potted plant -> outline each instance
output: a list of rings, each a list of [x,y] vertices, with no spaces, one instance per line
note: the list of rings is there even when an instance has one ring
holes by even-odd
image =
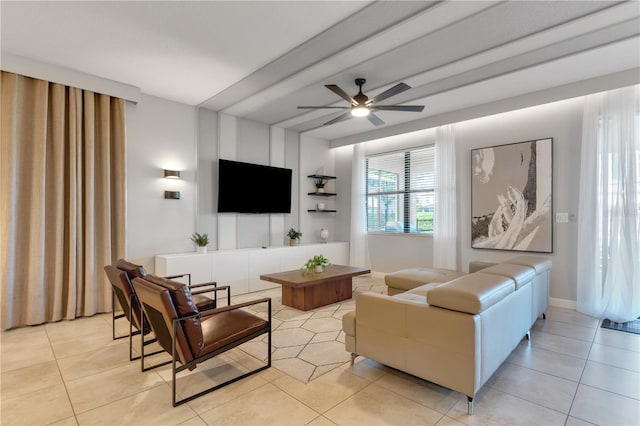
[[[290,244],[291,246],[295,246],[300,238],[302,237],[302,233],[298,231],[291,227],[287,234],[290,240]]]
[[[321,254],[313,257],[309,259],[306,263],[301,269],[301,274],[305,275],[311,272],[323,272],[326,266],[330,265],[330,261]]]
[[[318,178],[319,179],[315,179],[314,183],[316,187],[316,192],[324,192],[324,187],[326,183],[324,179]]]
[[[197,253],[205,253],[207,252],[208,238],[208,234],[206,233],[200,234],[196,232],[191,236],[191,240],[197,247]]]

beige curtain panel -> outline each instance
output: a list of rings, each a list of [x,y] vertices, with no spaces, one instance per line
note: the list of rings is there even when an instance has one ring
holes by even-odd
[[[1,154],[0,163],[0,248],[2,329],[91,315],[111,310],[111,289],[102,267],[124,254],[125,182],[125,105],[124,100],[2,71],[0,79],[1,106],[0,117]]]

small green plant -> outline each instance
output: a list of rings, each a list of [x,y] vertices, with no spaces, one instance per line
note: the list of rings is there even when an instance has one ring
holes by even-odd
[[[314,183],[315,183],[316,188],[321,189],[319,188],[324,188],[325,184],[326,184],[325,180],[321,179],[315,179]]]
[[[290,228],[287,234],[288,237],[292,240],[298,240],[302,237],[302,233],[298,231],[297,232],[294,228]]]
[[[306,263],[301,269],[301,273],[304,275],[315,271],[317,266],[323,267],[323,269],[327,266],[331,264],[330,261],[321,254],[313,257],[309,259]]]
[[[200,234],[196,232],[191,236],[191,241],[199,247],[205,247],[209,244],[208,238],[208,234],[206,233]]]

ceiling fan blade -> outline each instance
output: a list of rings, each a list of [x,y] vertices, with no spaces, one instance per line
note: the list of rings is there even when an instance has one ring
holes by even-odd
[[[296,108],[301,109],[350,109],[350,107],[344,106],[299,106]]]
[[[349,95],[346,92],[336,85],[325,85],[325,87],[332,91],[336,94],[349,102],[350,104],[357,105],[358,103]]]
[[[424,107],[423,105],[387,105],[383,106],[371,106],[370,108],[374,110],[379,110],[398,111],[421,112],[423,111]]]
[[[370,112],[368,116],[367,114],[367,117],[370,122],[376,126],[379,126],[385,124],[383,120],[381,119],[376,115],[372,112]]]
[[[371,99],[366,103],[370,105],[370,104],[374,103],[379,102],[390,97],[394,96],[407,90],[411,88],[410,86],[404,83],[398,83],[398,84],[383,92]]]
[[[325,123],[322,125],[328,125],[333,124],[338,122],[343,121],[352,117],[351,113],[352,112],[348,111],[344,113]]]

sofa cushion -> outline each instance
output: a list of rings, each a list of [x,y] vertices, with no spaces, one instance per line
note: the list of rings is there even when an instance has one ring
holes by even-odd
[[[444,285],[431,289],[426,296],[428,304],[439,307],[472,314],[478,314],[497,303],[505,297],[515,291],[515,283],[512,279],[496,275],[488,274],[478,272],[473,274],[464,276],[449,282]]]
[[[441,283],[446,282],[464,275],[463,273],[446,269],[426,268],[409,268],[390,273],[385,275],[385,282],[387,286],[406,291],[414,288],[423,284],[437,282]]]
[[[400,293],[393,296],[392,297],[421,303],[426,305],[426,298],[424,295],[418,294],[414,294],[407,292],[403,293]]]
[[[494,262],[475,261],[471,261],[470,263],[469,261],[469,273],[473,273],[479,271],[483,269],[498,264]]]
[[[446,283],[436,282],[434,283],[424,284],[417,287],[406,292],[408,294],[412,294],[419,295],[426,298],[426,294],[432,289],[440,286],[445,284]]]
[[[550,270],[553,262],[549,259],[544,258],[535,256],[521,256],[511,259],[503,263],[528,266],[535,270],[536,275],[546,271]]]
[[[517,289],[532,281],[535,277],[536,274],[534,269],[530,267],[522,265],[509,264],[503,263],[505,264],[497,264],[484,269],[482,269],[482,273],[497,275],[509,278],[514,280]]]

